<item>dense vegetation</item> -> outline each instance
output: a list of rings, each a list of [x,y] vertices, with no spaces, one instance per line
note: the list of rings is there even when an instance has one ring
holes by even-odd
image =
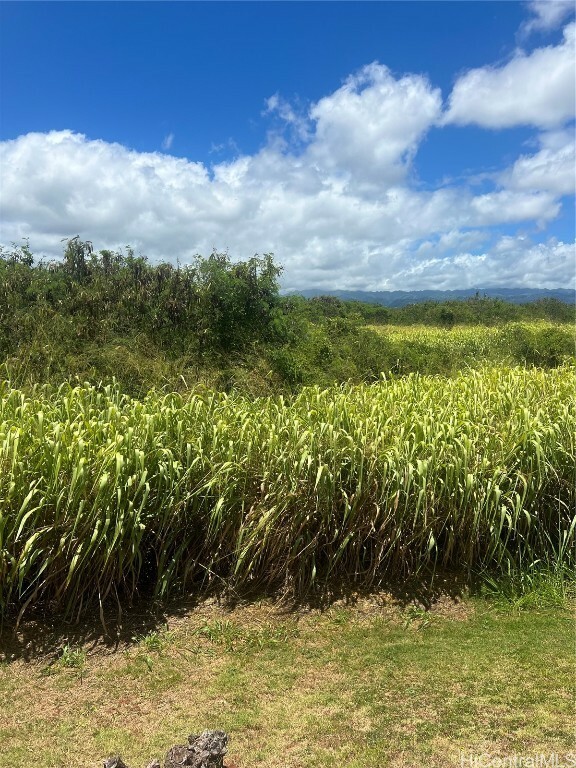
[[[421,373],[448,374],[481,362],[553,367],[574,356],[574,308],[552,299],[521,306],[486,298],[441,303],[429,302],[396,309],[326,297],[307,300],[297,296],[281,297],[278,288],[280,269],[269,254],[233,264],[226,254],[215,253],[186,267],[151,263],[128,248],[126,254],[93,250],[91,244],[74,238],[66,243],[63,260],[52,263],[36,263],[27,245],[0,252],[0,360],[5,366],[5,374],[18,386],[49,382],[88,381],[95,383],[116,378],[126,393],[141,397],[152,387],[184,391],[200,382],[217,389],[263,394],[297,389],[303,385],[328,385],[338,381],[377,381],[382,371],[393,374]],[[409,337],[393,329],[423,324],[437,330]],[[478,333],[462,332],[462,326],[476,326]]]
[[[565,367],[547,371],[496,368],[445,378],[414,375],[369,385],[306,389],[288,402],[281,396],[257,399],[206,392],[186,397],[151,393],[142,400],[133,400],[112,387],[38,388],[28,394],[3,384],[0,420],[0,610],[43,604],[75,614],[110,595],[131,596],[144,589],[160,596],[203,586],[283,588],[296,595],[344,578],[348,584],[374,586],[385,576],[404,576],[424,568],[513,571],[541,562],[557,567],[573,565],[576,519],[574,473],[576,422],[574,369]]]
[[[205,587],[285,589],[296,597],[339,582],[368,586],[423,569],[527,571],[537,563],[560,569],[573,564],[575,536],[574,437],[576,430],[573,308],[552,300],[524,306],[478,297],[468,301],[390,309],[326,297],[309,300],[279,295],[279,271],[270,254],[235,263],[219,252],[185,267],[151,263],[133,253],[94,252],[90,243],[75,238],[67,242],[62,262],[35,264],[27,245],[0,253],[0,545],[0,614],[46,605],[73,615],[112,596],[130,598],[141,592],[163,597],[179,591]]]

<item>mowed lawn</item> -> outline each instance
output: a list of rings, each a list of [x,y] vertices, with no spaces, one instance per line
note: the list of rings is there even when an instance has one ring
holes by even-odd
[[[446,768],[471,764],[473,756],[486,760],[558,754],[558,764],[570,764],[570,752],[576,752],[574,727],[576,658],[574,613],[571,607],[514,609],[476,598],[457,601],[444,596],[428,611],[381,596],[319,610],[285,612],[267,601],[226,610],[211,602],[166,613],[161,620],[128,617],[118,643],[108,646],[97,639],[97,628],[49,628],[28,624],[16,640],[5,631],[0,640],[4,660],[0,665],[0,767],[5,768],[97,768],[110,753],[120,752],[131,768],[140,768],[156,757],[163,758],[168,747],[205,728],[224,728],[231,737],[227,764],[239,768],[294,768],[314,766]]]

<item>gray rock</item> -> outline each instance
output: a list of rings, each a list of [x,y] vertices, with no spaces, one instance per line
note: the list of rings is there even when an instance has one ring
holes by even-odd
[[[128,768],[119,755],[115,755],[110,757],[104,761],[104,768]]]
[[[188,745],[175,745],[168,752],[165,759],[164,768],[224,768],[223,759],[227,751],[228,736],[224,731],[216,730],[212,731],[206,730],[202,734],[189,736]],[[129,768],[117,754],[108,758],[104,762],[104,768]],[[161,768],[161,764],[158,760],[154,760],[146,768]]]
[[[177,745],[171,748],[165,757],[165,768],[180,768],[184,765],[188,768],[223,768],[223,759],[227,750],[228,735],[219,729],[214,731],[205,731],[199,735],[191,735],[188,740],[188,745]]]

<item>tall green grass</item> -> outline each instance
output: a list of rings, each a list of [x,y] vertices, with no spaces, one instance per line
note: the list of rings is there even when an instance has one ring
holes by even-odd
[[[500,326],[457,326],[451,329],[420,325],[406,326],[370,326],[371,329],[386,339],[388,346],[388,355],[397,358],[397,369],[402,372],[415,371],[434,373],[450,373],[465,368],[476,368],[480,365],[495,364],[547,367],[555,367],[565,363],[574,363],[576,347],[576,330],[574,324],[541,321],[527,322],[508,322]]]
[[[0,610],[3,614],[41,605],[73,616],[113,595],[126,600],[143,590],[160,597],[217,584],[237,589],[282,587],[299,596],[315,585],[344,578],[357,585],[371,586],[384,576],[402,576],[427,567],[508,571],[532,567],[536,561],[573,566],[575,535],[575,370],[567,365],[553,370],[486,368],[449,378],[413,376],[368,385],[305,389],[293,399],[278,397],[251,399],[201,390],[187,397],[151,393],[142,401],[130,399],[113,386],[38,388],[26,393],[0,383]]]

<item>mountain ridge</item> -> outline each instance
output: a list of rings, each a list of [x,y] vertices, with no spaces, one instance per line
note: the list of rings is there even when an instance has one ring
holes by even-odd
[[[404,290],[390,291],[334,290],[313,288],[287,291],[284,295],[300,295],[308,299],[323,296],[331,296],[348,301],[358,301],[392,307],[401,307],[406,305],[428,301],[464,301],[475,297],[484,298],[499,299],[515,304],[528,303],[544,299],[555,299],[568,304],[576,304],[576,290],[567,288],[544,289],[532,288],[495,288],[481,289],[427,290],[402,291]]]

